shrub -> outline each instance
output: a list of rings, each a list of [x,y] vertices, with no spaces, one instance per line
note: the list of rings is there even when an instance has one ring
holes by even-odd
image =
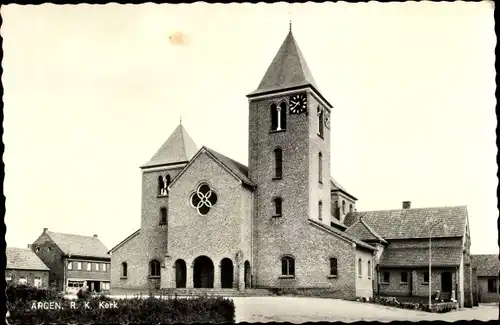
[[[457,308],[457,303],[453,302],[436,302],[432,304],[429,310],[429,305],[421,302],[411,301],[399,301],[394,297],[374,297],[372,301],[374,303],[382,305],[395,307],[405,309],[412,309],[425,311],[437,313],[443,313],[451,311]]]
[[[218,323],[231,323],[235,321],[235,307],[232,300],[220,297],[198,297],[190,299],[172,298],[159,299],[155,297],[123,299],[112,299],[108,297],[92,297],[85,301],[81,300],[72,301],[65,299],[57,300],[58,305],[53,309],[35,308],[39,302],[34,302],[22,301],[8,302],[7,306],[10,313],[8,320],[10,324],[69,323],[73,324],[110,323]],[[101,308],[107,304],[115,307],[110,308]]]
[[[51,300],[57,300],[62,298],[63,294],[55,288],[38,288],[33,286],[25,285],[8,284],[6,288],[7,301],[13,302],[16,301],[29,301],[36,300],[34,301]]]
[[[76,294],[78,299],[83,300],[87,300],[92,297],[92,293],[87,290],[84,290],[80,289]]]

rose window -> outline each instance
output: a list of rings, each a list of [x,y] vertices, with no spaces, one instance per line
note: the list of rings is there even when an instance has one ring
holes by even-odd
[[[190,201],[192,207],[196,208],[200,215],[207,215],[210,210],[217,202],[217,194],[208,186],[210,185],[203,183],[205,184],[201,184],[193,194],[191,194]]]

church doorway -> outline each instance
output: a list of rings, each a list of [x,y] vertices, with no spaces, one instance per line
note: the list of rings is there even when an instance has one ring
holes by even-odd
[[[451,293],[452,289],[452,276],[451,272],[442,272],[441,275],[441,291],[444,293]]]
[[[194,260],[193,271],[193,284],[194,288],[213,288],[214,280],[214,265],[211,259],[206,256],[199,256]]]
[[[187,270],[185,261],[181,259],[178,259],[175,263],[175,270],[176,288],[186,288],[186,272],[187,274],[186,269]]]
[[[232,261],[228,258],[224,258],[221,262],[221,288],[232,288],[233,286],[233,282],[234,270]]]
[[[248,260],[244,262],[244,278],[245,288],[251,288],[251,273],[250,264]]]

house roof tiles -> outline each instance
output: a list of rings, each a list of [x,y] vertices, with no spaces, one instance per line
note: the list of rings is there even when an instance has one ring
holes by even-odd
[[[11,247],[6,247],[6,254],[7,260],[6,265],[6,269],[36,270],[50,271],[49,269],[39,257],[30,249],[19,248]]]

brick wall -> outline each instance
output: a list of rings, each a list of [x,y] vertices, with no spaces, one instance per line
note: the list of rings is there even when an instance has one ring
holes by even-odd
[[[140,233],[132,238],[112,252],[111,261],[111,268],[110,277],[112,290],[121,288],[124,289],[148,289],[148,280],[149,262],[148,253],[146,250],[148,238]],[[122,277],[122,264],[123,262],[127,263],[127,277]]]
[[[26,284],[34,286],[34,278],[38,277],[42,280],[41,287],[49,287],[49,271],[33,270],[23,270],[11,269],[7,269],[5,272],[5,278],[10,277],[11,279],[10,281],[17,284],[21,277],[26,277],[27,282]]]
[[[60,290],[64,290],[65,276],[65,269],[63,261],[64,254],[56,244],[52,240],[46,233],[42,233],[38,239],[33,242],[31,248],[35,253],[47,266],[50,270],[49,280],[50,284],[56,286]]]

